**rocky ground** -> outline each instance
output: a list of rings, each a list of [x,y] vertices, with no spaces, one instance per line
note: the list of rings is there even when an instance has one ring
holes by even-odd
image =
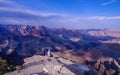
[[[25,65],[24,67],[19,69],[12,72],[10,72],[3,75],[97,75],[96,71],[95,70],[88,67],[89,66],[79,64],[68,60],[66,59],[61,58],[56,56],[57,57],[50,57],[46,56],[34,55],[34,56],[24,59],[24,63],[25,61],[24,65]]]

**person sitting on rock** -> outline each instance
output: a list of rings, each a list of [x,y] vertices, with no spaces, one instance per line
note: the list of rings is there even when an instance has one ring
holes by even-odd
[[[49,49],[47,53],[47,54],[49,57],[53,57],[52,53],[51,55],[51,50]]]
[[[47,53],[48,56],[51,56],[51,53],[50,48]]]

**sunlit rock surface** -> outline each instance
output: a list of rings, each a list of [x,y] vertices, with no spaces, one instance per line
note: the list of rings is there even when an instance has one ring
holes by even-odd
[[[34,56],[24,59],[24,63],[25,61],[24,65],[25,65],[23,68],[16,70],[12,72],[7,73],[4,75],[97,75],[95,71],[91,70],[90,68],[85,65],[82,65],[68,60],[58,57],[50,57],[46,56],[34,55]]]

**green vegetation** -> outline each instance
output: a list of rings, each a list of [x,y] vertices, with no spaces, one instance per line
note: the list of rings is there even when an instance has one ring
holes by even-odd
[[[23,66],[18,65],[16,66],[14,66],[7,61],[8,60],[2,59],[0,56],[0,75],[4,75],[3,74],[17,69],[19,69]]]

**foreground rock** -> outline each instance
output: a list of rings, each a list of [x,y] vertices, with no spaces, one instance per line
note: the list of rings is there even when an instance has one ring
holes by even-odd
[[[58,57],[51,57],[43,56],[35,55],[29,58],[24,59],[25,64],[24,62],[25,67],[22,68],[14,71],[12,72],[7,73],[4,75],[97,75],[95,71],[92,69],[91,69],[85,65],[82,65],[68,60]]]
[[[120,60],[118,58],[118,61],[112,58],[101,58],[101,60],[100,58],[96,64],[95,64],[94,68],[98,70],[98,75],[120,75],[120,62],[119,64]]]

